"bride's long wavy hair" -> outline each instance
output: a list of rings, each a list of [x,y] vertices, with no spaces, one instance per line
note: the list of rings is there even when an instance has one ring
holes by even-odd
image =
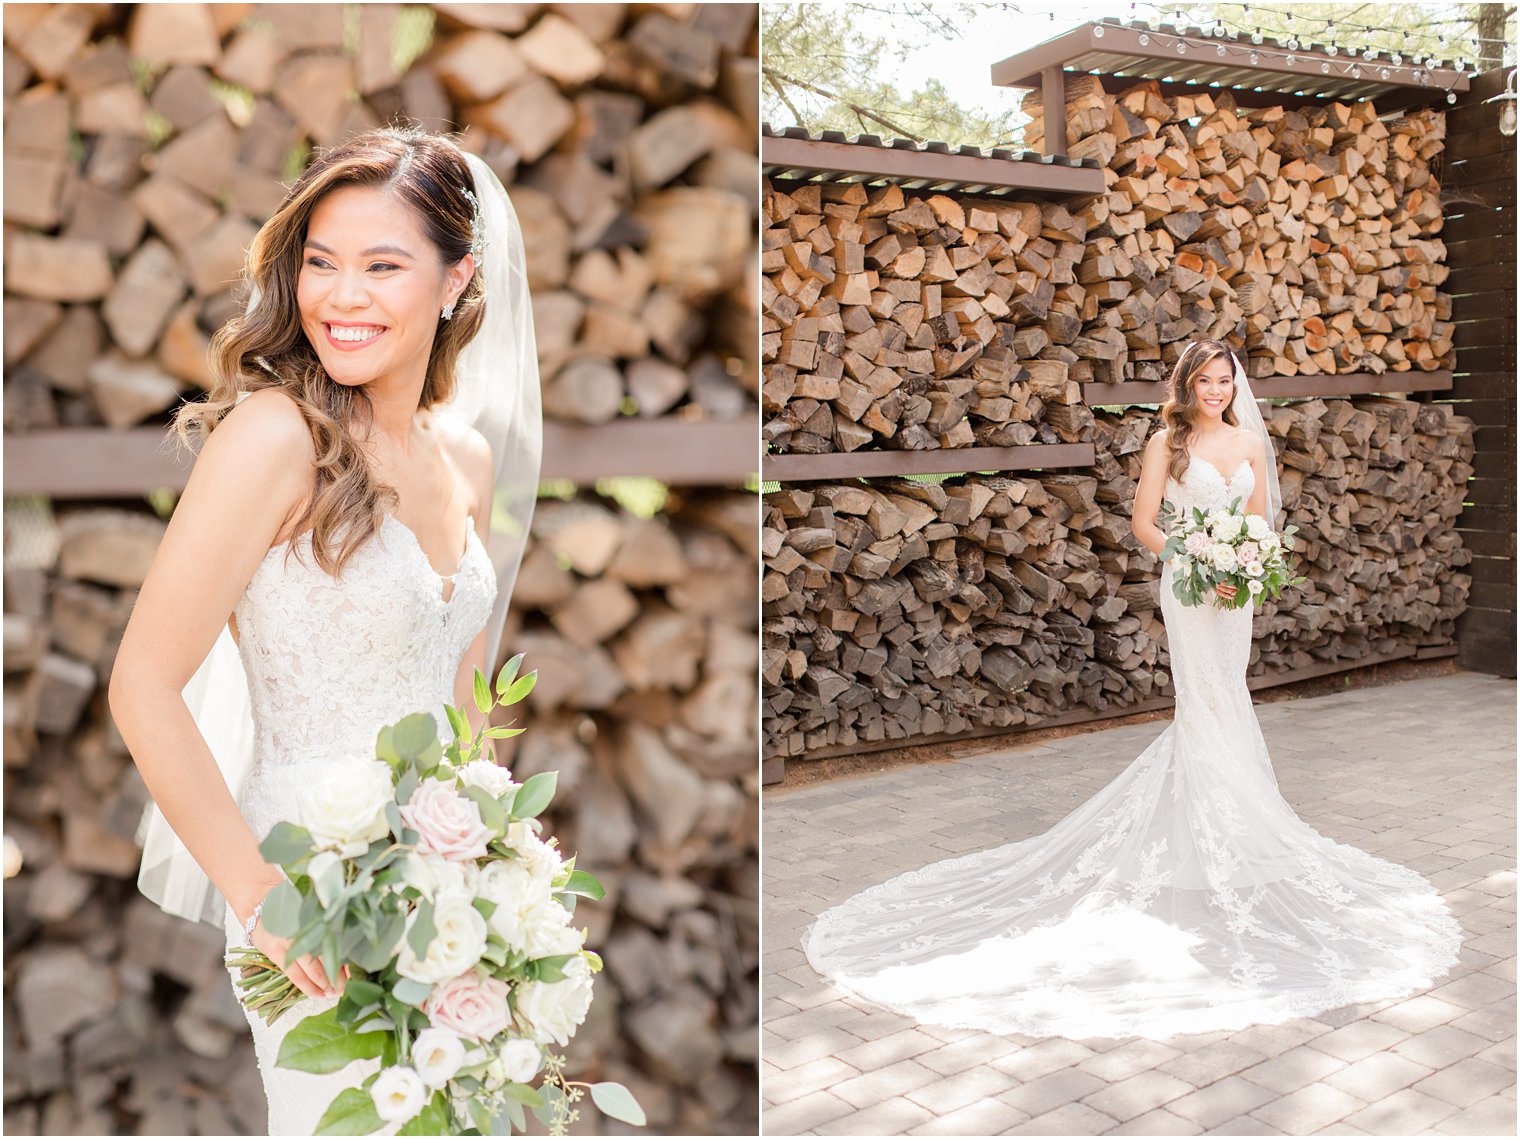
[[[1162,420],[1168,432],[1169,472],[1174,479],[1181,480],[1189,464],[1189,446],[1196,431],[1198,400],[1195,387],[1198,374],[1207,365],[1222,356],[1230,360],[1233,372],[1236,360],[1234,351],[1221,341],[1201,339],[1190,342],[1182,351],[1167,382],[1167,398],[1161,409]],[[1226,406],[1223,415],[1224,422],[1236,427],[1239,423],[1232,406]]]
[[[244,392],[276,388],[295,400],[310,431],[316,454],[313,494],[289,531],[297,535],[309,527],[317,564],[333,577],[380,525],[382,507],[398,502],[397,490],[375,479],[356,433],[373,425],[373,404],[364,386],[348,387],[330,380],[302,327],[297,299],[297,284],[311,212],[325,195],[343,186],[375,187],[393,195],[413,210],[444,267],[455,264],[471,251],[474,181],[460,149],[446,137],[410,127],[391,126],[362,133],[318,154],[251,242],[241,287],[245,309],[215,332],[209,348],[214,381],[206,400],[181,405],[172,425],[180,443],[196,451]],[[449,321],[439,320],[418,408],[428,408],[449,400],[455,388],[454,366],[460,353],[480,328],[483,312],[483,284],[478,264]]]

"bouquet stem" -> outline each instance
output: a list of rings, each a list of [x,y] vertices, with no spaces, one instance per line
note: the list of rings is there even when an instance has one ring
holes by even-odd
[[[226,963],[240,972],[235,984],[241,1003],[250,1010],[257,1012],[268,1024],[272,1024],[286,1011],[304,999],[304,995],[278,966],[263,952],[253,947],[238,947],[228,951],[225,956]]]

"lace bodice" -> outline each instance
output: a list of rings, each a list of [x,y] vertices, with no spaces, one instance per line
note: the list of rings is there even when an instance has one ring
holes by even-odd
[[[290,784],[312,765],[347,755],[372,756],[378,728],[415,711],[432,711],[444,741],[452,738],[442,707],[451,702],[459,661],[487,618],[495,598],[496,582],[489,557],[469,519],[464,553],[453,576],[453,590],[444,598],[446,579],[435,571],[412,531],[388,512],[375,535],[357,550],[336,579],[315,564],[309,532],[268,550],[235,609],[240,654],[248,679],[255,734],[255,762],[243,806],[251,826],[261,837],[280,817],[291,817]]]
[[[1189,510],[1194,507],[1209,510],[1228,506],[1234,499],[1240,498],[1243,509],[1255,487],[1255,475],[1249,461],[1244,458],[1228,478],[1206,459],[1192,456],[1180,482],[1169,475],[1166,484],[1166,499],[1180,510]]]

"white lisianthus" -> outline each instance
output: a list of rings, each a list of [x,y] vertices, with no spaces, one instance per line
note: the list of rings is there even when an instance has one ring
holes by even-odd
[[[592,976],[584,957],[577,957],[564,966],[565,979],[557,982],[534,981],[523,984],[517,991],[517,1013],[529,1023],[534,1040],[541,1044],[565,1045],[585,1016],[592,999]]]
[[[369,1090],[378,1115],[384,1122],[399,1122],[409,1120],[421,1110],[427,1100],[427,1091],[422,1079],[416,1070],[407,1066],[393,1066],[382,1070]]]
[[[349,858],[363,854],[372,842],[390,833],[384,808],[395,800],[391,771],[384,761],[373,759],[347,759],[332,763],[313,779],[300,783],[296,791],[298,820],[311,834],[315,849],[335,851],[339,856]]]
[[[1246,529],[1247,535],[1250,539],[1260,542],[1270,531],[1267,521],[1261,516],[1253,514],[1246,518]]]
[[[1264,589],[1264,585],[1261,581],[1252,579],[1247,581],[1247,587],[1249,592],[1253,597],[1262,593]]]
[[[505,841],[517,854],[536,882],[542,882],[547,888],[561,869],[561,857],[556,847],[539,839],[527,821],[510,823]]]
[[[1265,572],[1265,568],[1261,562],[1253,560],[1245,563],[1244,568],[1245,573],[1252,577],[1260,578]]]
[[[510,792],[515,792],[519,785],[512,780],[508,769],[486,759],[477,759],[459,768],[457,772],[458,782],[465,785],[479,787],[497,799]]]
[[[460,1037],[455,1033],[443,1028],[429,1027],[418,1034],[412,1046],[411,1056],[416,1069],[423,1082],[430,1088],[436,1089],[444,1086],[460,1069],[464,1062],[465,1049]]]
[[[1226,543],[1218,542],[1212,548],[1210,554],[1212,564],[1217,568],[1225,572],[1233,572],[1237,567],[1237,560],[1234,548]]]
[[[463,893],[473,897],[476,892],[480,871],[478,863],[449,860],[435,854],[426,854],[413,851],[407,854],[401,862],[407,885],[415,887],[429,900],[435,900],[440,893]]]
[[[490,1067],[491,1074],[507,1082],[526,1083],[539,1072],[542,1062],[542,1048],[536,1043],[528,1039],[514,1038],[505,1043],[498,1052]]]
[[[1278,535],[1274,532],[1269,531],[1258,540],[1260,547],[1265,551],[1271,552],[1276,551],[1282,546]]]
[[[425,984],[433,984],[456,977],[475,966],[486,948],[487,928],[485,920],[474,906],[472,896],[462,892],[441,892],[434,902],[433,917],[436,933],[420,960],[412,951],[409,935],[416,918],[415,910],[407,922],[407,935],[401,939],[396,968],[401,975]]]

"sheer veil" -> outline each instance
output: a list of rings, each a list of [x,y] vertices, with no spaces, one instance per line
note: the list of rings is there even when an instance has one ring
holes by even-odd
[[[1254,432],[1260,436],[1264,445],[1266,460],[1263,474],[1266,487],[1267,506],[1265,516],[1269,525],[1277,529],[1282,502],[1276,456],[1274,446],[1239,356],[1230,352],[1234,368],[1235,390],[1231,406],[1241,427]]]
[[[479,220],[476,255],[485,288],[485,311],[481,328],[457,359],[455,395],[440,410],[474,426],[491,444],[494,462],[494,497],[487,549],[495,570],[498,590],[493,610],[485,625],[487,669],[497,660],[513,587],[526,545],[539,481],[542,447],[541,391],[522,230],[509,197],[496,175],[477,155],[461,153],[474,184]],[[226,626],[182,694],[234,797],[241,801],[253,763],[254,729],[246,674],[235,642]],[[225,903],[153,802],[149,803],[136,834],[144,852],[138,880],[139,890],[167,912],[222,928]],[[256,292],[247,301],[250,308],[258,303]],[[396,709],[398,717],[415,709]]]

